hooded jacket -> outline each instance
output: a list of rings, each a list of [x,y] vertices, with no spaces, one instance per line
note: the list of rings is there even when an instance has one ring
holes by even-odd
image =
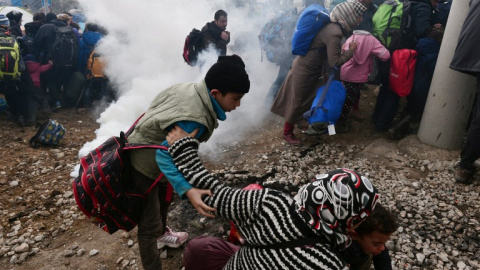
[[[83,33],[82,38],[81,38],[79,43],[78,62],[78,70],[84,73],[85,72],[88,59],[92,50],[97,44],[102,37],[101,33],[88,31]]]
[[[34,39],[34,55],[36,59],[40,60],[41,63],[48,61],[45,57],[41,57],[42,55],[46,56],[48,55],[55,40],[56,36],[55,27],[67,26],[66,22],[56,19],[54,19],[49,23],[42,25],[38,30],[37,34]]]
[[[354,31],[353,35],[349,38],[347,40],[343,46],[343,50],[347,51],[351,42],[355,40],[357,44],[357,48],[354,53],[352,58],[343,65],[341,67],[340,77],[342,81],[345,81],[357,83],[363,83],[368,81],[369,74],[372,69],[372,57],[374,56],[378,57],[380,61],[387,61],[390,57],[390,53],[375,37],[368,32],[364,31]]]

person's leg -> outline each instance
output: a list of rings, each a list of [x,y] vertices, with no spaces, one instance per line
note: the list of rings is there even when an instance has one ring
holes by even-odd
[[[169,183],[165,181],[157,184],[159,188],[158,196],[160,204],[160,214],[162,222],[162,230],[163,234],[157,239],[157,248],[160,249],[166,246],[173,248],[178,248],[184,244],[188,239],[188,233],[184,232],[176,232],[171,230],[167,225],[167,217],[170,204],[173,197],[173,187]]]
[[[273,103],[282,84],[289,71],[291,65],[291,61],[290,63],[280,65],[278,74],[276,79],[271,86],[268,93],[267,94],[264,104],[266,108],[270,108]]]
[[[241,248],[219,238],[206,236],[202,236],[193,239],[186,245],[184,252],[183,264],[186,270],[217,270],[223,269],[232,256]]]
[[[358,102],[360,95],[360,85],[359,83],[355,83],[349,82],[344,81],[343,83],[346,89],[346,97],[342,111],[337,123],[345,124],[346,122],[347,117],[349,114],[354,105]]]
[[[296,137],[293,132],[295,127],[293,123],[285,122],[284,127],[283,135],[283,139],[288,143],[292,145],[298,145],[300,144],[300,140],[296,138]]]
[[[49,93],[52,103],[52,110],[57,110],[57,109],[61,108],[61,103],[63,100],[63,95],[61,89],[61,78],[60,67],[58,67],[54,66],[51,70],[48,71],[47,83],[49,91]]]
[[[480,157],[480,98],[478,98],[480,91],[480,73],[477,77],[477,85],[476,90],[477,94],[477,98],[473,108],[473,116],[467,136],[466,141],[461,153],[461,160],[459,166],[460,171],[457,170],[455,174],[455,178],[457,182],[466,183],[471,183],[472,178],[475,172],[474,162]]]
[[[159,187],[155,186],[148,195],[147,203],[145,207],[141,218],[138,224],[138,234],[137,234],[139,249],[143,267],[147,270],[154,269],[162,269],[160,257],[160,254],[157,248],[157,238],[161,235],[163,226],[161,217],[159,195]],[[146,190],[153,184],[153,180],[147,177],[135,170],[132,170],[132,175],[133,181],[135,181],[142,190]]]
[[[381,62],[379,61],[378,65],[379,71],[379,75],[381,79],[381,84],[380,91],[377,97],[374,113],[372,117],[375,124],[375,129],[378,131],[386,131],[390,127],[393,120],[398,110],[399,98],[397,94],[390,90],[389,85],[389,79],[390,61]]]

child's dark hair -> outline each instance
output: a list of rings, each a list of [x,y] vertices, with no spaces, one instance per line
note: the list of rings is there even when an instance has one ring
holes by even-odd
[[[368,234],[373,232],[377,232],[385,234],[390,234],[396,231],[399,227],[398,222],[394,215],[380,204],[378,202],[375,208],[370,215],[366,218],[364,222],[358,226],[355,230],[360,236]]]

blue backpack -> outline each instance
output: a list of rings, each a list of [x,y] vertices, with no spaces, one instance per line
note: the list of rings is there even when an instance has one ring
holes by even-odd
[[[303,117],[311,124],[318,122],[331,124],[335,124],[340,116],[342,111],[346,96],[346,89],[340,81],[333,80],[335,75],[335,71],[339,68],[334,67],[331,72],[328,79],[326,84],[318,89],[316,96],[312,104],[311,109],[303,114]]]
[[[297,55],[306,55],[307,52],[313,40],[313,39],[320,29],[330,22],[330,18],[328,10],[322,6],[317,4],[314,4],[307,7],[301,14],[297,22],[296,26],[295,31],[292,38],[292,54]]]
[[[291,48],[289,42],[293,35],[297,18],[297,11],[295,7],[293,9],[282,11],[275,17],[266,23],[262,29],[258,37],[263,59],[263,55],[265,55],[268,61],[274,63],[279,64],[285,61],[285,58],[291,57]]]

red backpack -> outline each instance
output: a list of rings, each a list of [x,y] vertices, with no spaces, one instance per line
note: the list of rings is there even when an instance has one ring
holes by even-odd
[[[107,232],[111,234],[120,229],[129,231],[137,225],[141,217],[142,210],[147,201],[147,195],[163,176],[162,172],[154,183],[146,190],[140,190],[130,178],[130,163],[128,151],[132,149],[146,148],[167,149],[167,147],[158,145],[134,145],[127,142],[126,138],[132,131],[138,121],[128,130],[125,135],[122,131],[119,137],[113,136],[106,141],[87,155],[80,159],[80,164],[79,175],[72,183],[72,188],[77,205],[82,212],[88,217],[92,219],[95,224]],[[173,188],[169,185],[169,189],[173,191]]]
[[[394,92],[400,97],[404,97],[409,95],[412,89],[415,71],[415,67],[418,53],[414,50],[406,49],[402,49],[400,50],[395,50],[392,55],[390,65],[390,89]]]

